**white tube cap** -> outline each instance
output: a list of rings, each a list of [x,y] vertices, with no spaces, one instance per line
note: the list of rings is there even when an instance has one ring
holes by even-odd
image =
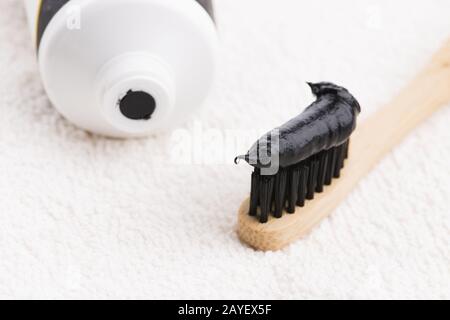
[[[134,135],[144,132],[155,131],[165,126],[173,110],[176,97],[174,74],[170,67],[162,61],[146,53],[127,53],[113,59],[106,64],[99,73],[98,84],[98,96],[101,112],[110,125],[127,134]]]
[[[39,62],[44,85],[50,99],[55,107],[71,122],[91,132],[114,137],[140,137],[170,129],[188,118],[201,106],[211,87],[215,72],[217,52],[217,35],[213,20],[197,1],[191,0],[110,0],[106,1],[72,0],[54,16],[43,36],[39,51]],[[81,14],[80,28],[71,30],[67,28],[67,20],[74,8]]]

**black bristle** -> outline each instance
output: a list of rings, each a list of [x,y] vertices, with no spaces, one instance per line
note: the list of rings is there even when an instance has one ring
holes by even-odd
[[[274,179],[275,181],[274,176],[260,176],[260,184],[259,188],[260,194],[260,207],[261,211],[260,216],[260,222],[263,223],[269,222],[268,221],[269,214],[271,207],[273,193]]]
[[[337,147],[337,155],[334,168],[334,175],[333,173],[334,178],[339,178],[340,176],[340,172],[342,168],[345,154],[344,146],[342,145]]]
[[[335,146],[327,151],[328,153],[328,164],[327,164],[325,180],[324,184],[327,185],[331,185],[334,174],[336,160],[337,158],[337,149]]]
[[[283,168],[280,168],[275,178],[274,202],[274,211],[273,215],[277,218],[281,218],[286,201],[286,195],[287,173],[287,169]]]
[[[319,156],[319,166],[317,179],[316,192],[320,193],[323,192],[323,187],[325,183],[326,173],[327,173],[328,153],[327,151],[323,151]]]
[[[251,176],[251,185],[250,204],[249,215],[252,216],[256,216],[257,214],[257,210],[259,203],[259,183],[260,179],[259,170],[260,169],[256,168],[255,169]]]
[[[291,214],[295,213],[296,206],[301,207],[305,206],[305,201],[314,199],[315,193],[323,192],[324,186],[332,183],[333,177],[338,179],[349,151],[349,140],[343,144],[321,152],[299,163],[286,168],[280,168],[276,175],[266,176],[261,175],[261,170],[256,167],[252,174],[251,179],[251,188],[249,216],[258,216],[261,223],[268,222],[271,211],[275,218],[281,218],[284,210]]]
[[[340,164],[341,165],[341,169],[345,168],[344,167],[345,161],[348,157],[348,149],[349,145],[348,142],[350,141],[348,141],[342,145],[342,160]]]
[[[313,159],[310,163],[309,170],[309,174],[310,172],[308,179],[307,188],[306,199],[310,200],[314,199],[315,189],[316,189],[318,172],[319,166],[319,162],[317,159]]]
[[[349,148],[350,140],[347,140],[345,143],[345,157],[343,158],[348,159],[349,155]]]
[[[304,165],[300,167],[300,173],[299,184],[298,189],[297,206],[303,207],[305,204],[307,188],[307,183],[309,175],[309,169],[310,168],[305,165]]]
[[[289,174],[288,195],[288,204],[286,210],[289,214],[295,213],[295,207],[297,202],[300,177],[300,170],[299,166],[295,165],[290,169]]]

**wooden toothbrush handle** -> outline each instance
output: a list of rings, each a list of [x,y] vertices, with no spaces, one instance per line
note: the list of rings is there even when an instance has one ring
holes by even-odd
[[[431,62],[414,80],[410,82],[392,102],[382,108],[358,127],[351,137],[349,157],[339,179],[335,179],[331,185],[326,187],[323,193],[316,194],[315,199],[307,202],[304,208],[297,208],[295,214],[286,214],[280,219],[270,218],[268,223],[260,224],[256,218],[248,216],[249,208],[249,200],[244,201],[239,211],[238,226],[238,235],[242,241],[259,250],[277,250],[308,234],[311,230],[332,212],[347,196],[357,184],[390,150],[401,142],[407,135],[411,131],[442,106],[450,103],[450,39],[434,56]]]
[[[403,89],[399,95],[388,104],[379,110],[365,122],[360,125],[351,141],[352,145],[352,157],[358,158],[361,163],[361,174],[365,174],[394,147],[400,143],[407,135],[410,132],[442,106],[450,103],[450,39],[434,56],[428,66],[424,69]]]

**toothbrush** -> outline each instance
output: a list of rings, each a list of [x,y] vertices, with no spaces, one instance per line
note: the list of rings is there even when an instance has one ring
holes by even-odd
[[[256,211],[250,197],[241,204],[238,215],[238,233],[240,240],[257,250],[268,251],[279,250],[310,233],[313,228],[330,215],[333,211],[365,175],[373,169],[375,165],[408,135],[415,128],[441,107],[450,103],[450,39],[445,44],[433,57],[430,63],[401,91],[399,95],[364,122],[358,126],[352,135],[345,166],[338,172],[339,179],[334,179],[330,185],[325,184],[323,191],[316,183],[314,190],[314,200],[306,201],[303,207],[297,205],[293,208],[290,202],[282,203],[282,213],[279,212],[279,205],[274,204],[262,204],[267,207],[262,209],[259,201]],[[250,153],[237,158],[248,161],[258,169],[263,170],[268,169],[259,162],[259,158],[251,159]],[[312,169],[317,170],[318,175],[324,174],[315,165]],[[341,148],[346,156],[345,144],[336,147]],[[287,179],[297,179],[288,173]],[[272,211],[273,215],[265,214],[267,210]],[[275,197],[266,201],[275,202]],[[279,163],[283,164],[281,153]],[[275,181],[273,185],[272,194],[275,189]],[[281,175],[279,170],[275,175]],[[313,155],[317,160],[318,154]],[[302,137],[298,136],[300,142]]]

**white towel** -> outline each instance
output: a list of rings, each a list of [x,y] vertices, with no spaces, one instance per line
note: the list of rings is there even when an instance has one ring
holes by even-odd
[[[342,1],[254,0],[216,0],[217,22],[221,40],[221,67],[216,85],[203,110],[181,130],[149,139],[121,141],[94,136],[76,128],[61,117],[48,101],[41,84],[21,0],[1,0],[0,5],[0,298],[233,298],[270,298],[277,299],[310,298],[450,298],[450,129],[450,108],[445,108],[420,127],[367,177],[333,214],[307,237],[278,252],[257,252],[241,244],[235,233],[237,208],[248,193],[250,168],[244,164],[236,166],[231,162],[237,151],[244,152],[251,142],[230,148],[223,141],[240,131],[243,136],[253,129],[269,130],[297,114],[313,100],[304,82],[327,80],[346,86],[359,98],[363,109],[362,120],[396,94],[414,75],[450,34],[450,2],[446,0],[425,1],[351,0]],[[184,132],[190,138],[193,160],[179,164],[172,154],[182,146],[173,139]]]

